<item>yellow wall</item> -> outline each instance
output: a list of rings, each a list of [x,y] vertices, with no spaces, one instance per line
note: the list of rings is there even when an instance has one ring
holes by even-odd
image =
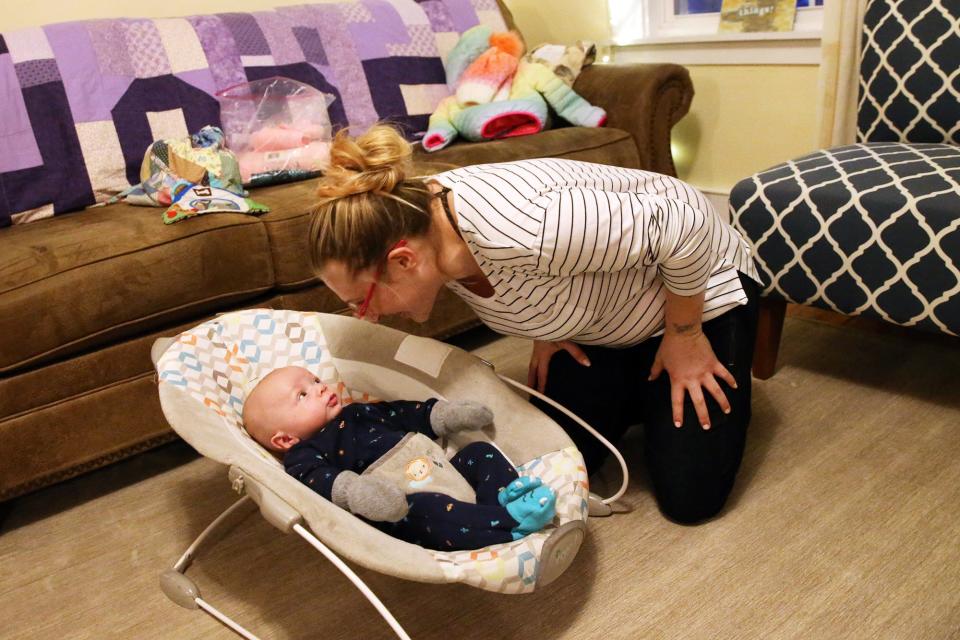
[[[758,65],[752,66],[720,65],[714,66],[688,66],[696,93],[690,112],[673,130],[675,160],[680,178],[702,189],[726,192],[739,180],[765,168],[812,151],[816,140],[816,118],[817,66]]]
[[[571,44],[579,40],[588,40],[600,43],[609,40],[610,34],[607,0],[502,0],[513,15],[518,29],[523,35],[527,45],[532,47],[544,42],[563,44]]]
[[[814,149],[816,136],[816,100],[818,67],[814,65],[688,65],[696,94],[690,112],[673,130],[675,157],[680,177],[702,189],[726,193],[739,180],[755,172]],[[528,44],[533,45],[541,42],[572,43],[579,38],[602,43],[610,38],[606,0],[505,0]]]
[[[816,137],[816,100],[818,67],[814,65],[688,65],[696,94],[690,112],[673,130],[675,159],[680,177],[702,189],[726,192],[739,180],[757,171],[813,150]],[[602,43],[610,37],[606,0],[505,0],[527,42],[532,45],[542,42],[571,43],[579,38]]]
[[[815,137],[815,101],[817,86],[817,66],[719,66],[689,66],[696,93],[690,114],[674,129],[676,157],[680,177],[703,189],[725,191],[740,179],[757,171],[813,149]],[[129,16],[170,16],[223,11],[248,11],[286,4],[299,4],[305,0],[167,0],[162,3],[134,2],[130,0],[43,0],[39,2],[10,1],[0,15],[0,30],[85,18]],[[572,43],[579,38],[601,43],[609,38],[607,0],[504,0],[529,45],[545,42]]]

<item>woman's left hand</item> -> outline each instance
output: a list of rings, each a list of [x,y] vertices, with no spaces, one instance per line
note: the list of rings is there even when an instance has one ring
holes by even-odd
[[[695,333],[685,334],[665,332],[658,350],[648,380],[656,380],[664,369],[669,375],[671,387],[671,398],[674,423],[677,428],[683,424],[683,403],[685,394],[689,393],[701,425],[705,429],[710,429],[710,421],[704,394],[704,389],[712,395],[724,413],[730,413],[730,405],[723,391],[718,384],[717,378],[724,380],[733,388],[737,387],[736,381],[731,373],[718,361],[707,338],[699,328]]]
[[[533,340],[533,348],[529,365],[527,386],[537,389],[541,394],[545,392],[550,361],[554,354],[562,350],[567,352],[579,363],[583,366],[590,367],[590,362],[580,345],[568,340],[550,341]]]

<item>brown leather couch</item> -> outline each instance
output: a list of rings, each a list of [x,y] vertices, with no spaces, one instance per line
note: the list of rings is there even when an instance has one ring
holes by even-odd
[[[176,438],[161,414],[149,356],[150,346],[157,337],[173,335],[214,315],[239,308],[269,307],[344,313],[344,306],[311,273],[306,240],[314,187],[310,181],[255,190],[253,198],[270,206],[271,212],[259,218],[236,214],[207,215],[174,225],[161,225],[157,211],[121,204],[0,230],[0,502],[132,455]],[[417,153],[416,160],[425,173],[455,166],[536,157],[563,157],[676,174],[670,151],[670,129],[687,111],[694,92],[686,69],[675,65],[595,65],[584,70],[574,87],[585,99],[608,110],[608,126],[599,129],[559,128],[532,135],[485,143],[457,143],[435,154]],[[449,294],[440,300],[431,321],[422,326],[394,324],[415,333],[444,338],[477,324],[476,318],[464,304]]]

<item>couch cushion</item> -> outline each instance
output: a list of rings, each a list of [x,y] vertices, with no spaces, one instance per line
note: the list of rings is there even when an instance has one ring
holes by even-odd
[[[756,262],[770,297],[836,311],[848,315],[863,315],[907,326],[960,335],[960,189],[960,148],[942,144],[865,143],[822,150],[776,166],[738,182],[730,194],[730,206],[733,222],[753,245]]]
[[[174,225],[162,225],[160,210],[120,204],[2,230],[0,258],[0,373],[71,355],[171,322],[232,306],[271,288],[274,276],[265,228],[255,217],[238,214],[211,214]]]
[[[467,165],[544,157],[561,157],[638,168],[640,162],[635,142],[629,133],[617,129],[568,127],[546,131],[535,135],[481,143],[458,142],[436,153],[427,153],[417,146],[414,158],[417,170],[425,173],[434,173]],[[315,201],[315,181],[310,181],[261,189],[252,194],[256,200],[270,206],[271,212],[262,217],[271,245],[277,284],[282,288],[297,288],[317,280],[309,262],[308,236],[310,221],[310,212]]]

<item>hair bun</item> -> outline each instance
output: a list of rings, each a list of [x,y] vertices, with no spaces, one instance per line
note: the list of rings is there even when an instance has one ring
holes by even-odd
[[[318,188],[318,194],[322,197],[340,197],[368,192],[390,193],[407,177],[412,150],[410,144],[390,125],[378,124],[356,138],[351,138],[345,129],[338,131],[331,144],[330,165]]]

